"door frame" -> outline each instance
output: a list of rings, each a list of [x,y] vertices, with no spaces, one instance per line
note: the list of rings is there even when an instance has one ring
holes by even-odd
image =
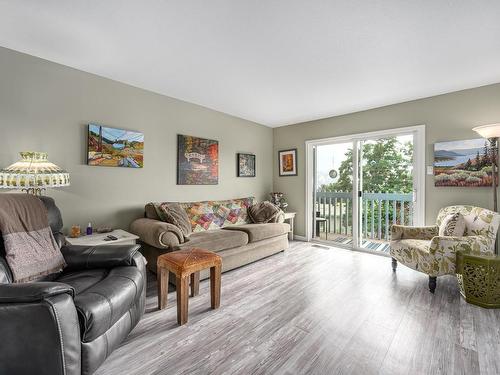
[[[382,138],[386,136],[408,134],[413,133],[414,159],[414,185],[416,197],[416,207],[414,221],[415,225],[424,225],[425,219],[425,165],[426,152],[425,133],[426,125],[411,126],[368,132],[318,139],[309,140],[305,141],[306,157],[305,221],[306,223],[306,239],[308,242],[312,240],[312,232],[314,221],[314,207],[313,203],[315,198],[314,184],[315,178],[314,173],[315,169],[313,152],[316,146],[338,143],[353,142],[353,146],[363,140],[370,139]],[[358,230],[357,220],[359,214],[357,193],[358,189],[352,189],[353,199],[353,237],[353,243],[357,244],[359,240]],[[354,163],[358,157],[357,153],[353,153],[353,180],[354,186],[359,186],[358,177],[358,163]],[[359,246],[353,246],[353,250],[360,250]]]

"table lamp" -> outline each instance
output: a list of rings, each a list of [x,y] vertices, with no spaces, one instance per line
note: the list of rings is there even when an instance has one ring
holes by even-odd
[[[44,152],[20,152],[21,160],[0,171],[0,188],[21,190],[29,194],[37,195],[41,195],[42,191],[48,188],[70,186],[70,178],[68,173],[56,165],[48,161],[48,154]]]

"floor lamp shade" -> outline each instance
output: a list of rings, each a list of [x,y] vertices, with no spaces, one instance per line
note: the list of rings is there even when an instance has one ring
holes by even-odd
[[[478,126],[473,128],[472,130],[476,131],[478,134],[485,138],[499,138],[500,136],[500,123],[494,123],[496,124],[491,124]]]

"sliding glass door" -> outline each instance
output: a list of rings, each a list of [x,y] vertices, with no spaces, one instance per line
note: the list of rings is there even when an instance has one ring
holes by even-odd
[[[413,150],[413,134],[404,134],[374,139],[367,139],[359,141],[359,151],[360,155],[358,172],[359,176],[359,246],[364,249],[374,251],[389,252],[390,226],[395,223],[412,225],[414,220],[414,193],[415,188]]]
[[[314,213],[313,221],[314,223],[314,237],[318,239],[331,241],[337,243],[348,246],[352,245],[353,237],[353,203],[352,164],[353,142],[344,142],[324,145],[316,147],[316,181]]]
[[[336,139],[313,141],[308,145],[308,151],[313,153],[313,174],[307,173],[313,178],[310,226],[310,238],[344,247],[387,254],[389,248],[390,234],[390,226],[395,223],[410,225],[422,222],[423,214],[423,189],[424,147],[416,141],[423,143],[422,129],[411,128],[370,134],[355,135]]]

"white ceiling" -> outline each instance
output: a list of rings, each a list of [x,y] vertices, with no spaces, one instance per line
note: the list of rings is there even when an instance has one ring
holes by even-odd
[[[342,114],[492,83],[500,82],[500,1],[468,0],[270,0],[266,1],[252,0],[150,0],[146,1],[102,0],[71,1],[67,0],[0,0],[0,45],[76,68],[210,108],[273,127]]]

